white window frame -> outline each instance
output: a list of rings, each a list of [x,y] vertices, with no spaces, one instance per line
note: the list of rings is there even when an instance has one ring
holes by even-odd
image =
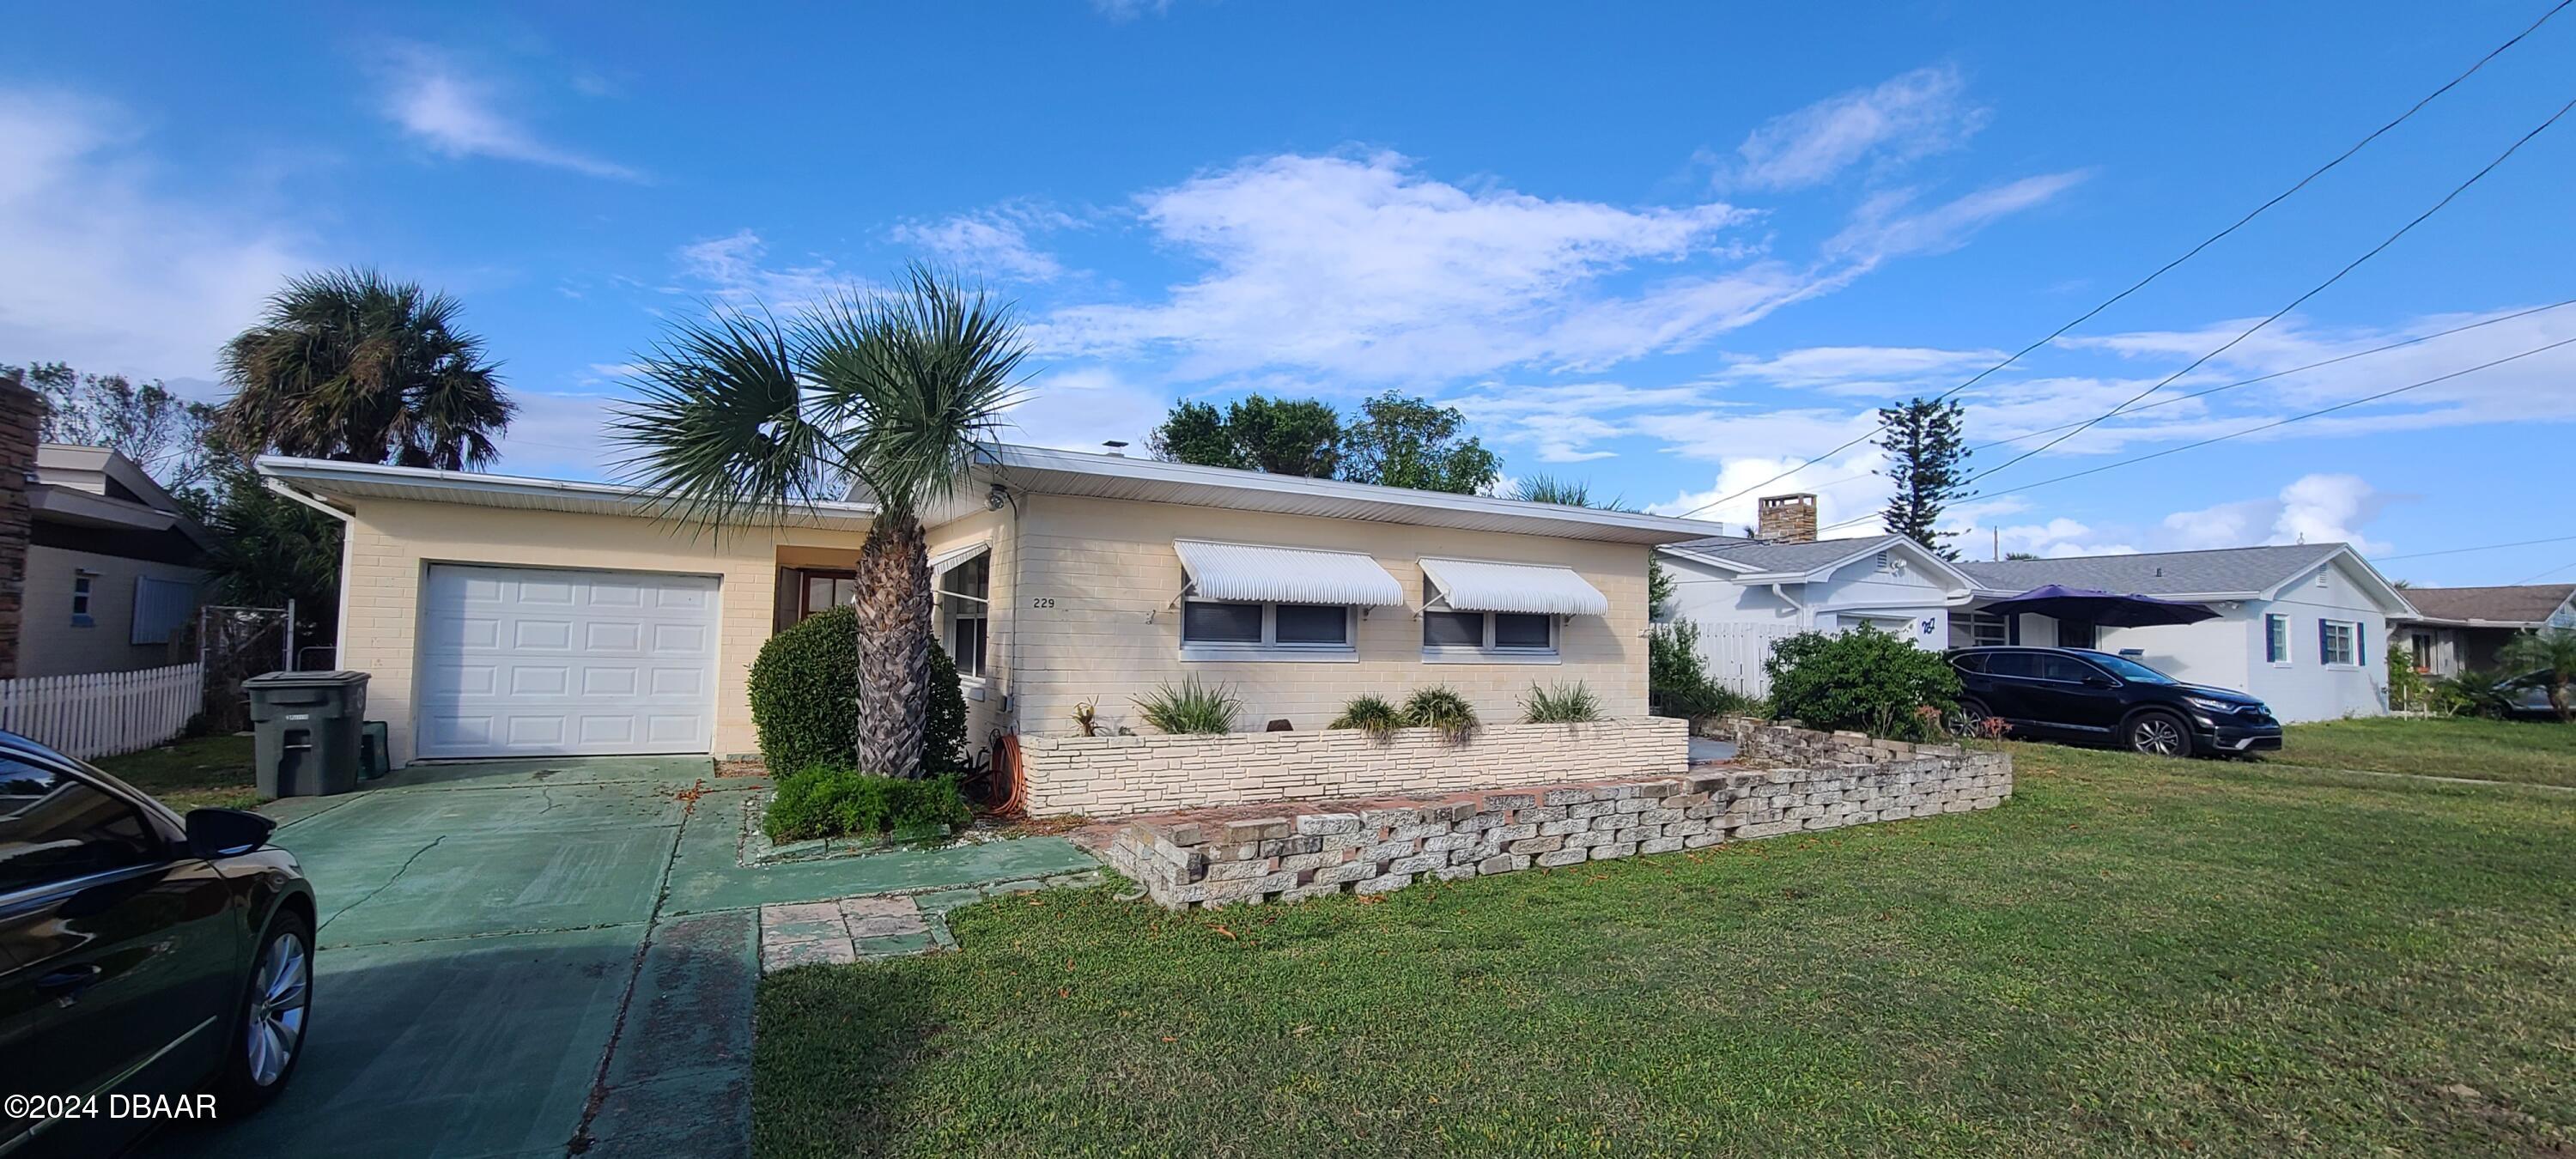
[[[2010,645],[2010,626],[2006,617],[1996,613],[1979,611],[1952,614],[1952,624],[1966,627],[1969,642],[1968,647],[1998,647]],[[1989,640],[1983,637],[1990,628],[1993,639]]]
[[[1432,613],[1477,616],[1481,622],[1481,646],[1422,644],[1421,657],[1424,663],[1488,663],[1561,664],[1561,631],[1565,617],[1543,613],[1503,613],[1433,608],[1426,609],[1424,623],[1427,628],[1427,616]],[[1504,614],[1538,615],[1546,622],[1549,642],[1544,648],[1504,647],[1496,644],[1497,617]]]
[[[1178,624],[1181,636],[1179,658],[1186,662],[1302,662],[1345,663],[1356,662],[1359,609],[1354,605],[1300,604],[1291,601],[1291,606],[1338,607],[1344,613],[1345,639],[1341,644],[1317,643],[1280,643],[1277,638],[1277,613],[1281,603],[1274,601],[1216,600],[1185,596]],[[1257,642],[1194,642],[1188,639],[1188,608],[1189,604],[1256,606],[1261,607],[1261,640]]]
[[[950,650],[952,664],[956,665],[962,686],[981,687],[990,681],[991,623],[991,556],[989,548],[956,561],[933,576],[934,599],[940,603],[940,641],[942,648]],[[974,661],[975,671],[970,672],[954,653],[956,624],[962,620],[980,620],[984,624],[979,637],[981,648]],[[986,569],[986,594],[982,596],[948,590],[944,585],[948,577],[980,560]],[[948,605],[946,601],[957,601],[959,606]]]
[[[2276,667],[2287,668],[2293,666],[2295,649],[2293,641],[2292,619],[2288,614],[2268,613],[2264,617],[2265,638],[2264,643],[2267,662]],[[2279,634],[2278,642],[2279,646],[2275,651],[2273,632],[2277,626]]]
[[[76,571],[72,592],[71,609],[71,622],[73,627],[82,628],[94,627],[96,622],[93,614],[95,591],[94,581],[100,573],[84,569]]]
[[[2322,664],[2331,668],[2359,668],[2360,643],[2359,638],[2360,626],[2357,622],[2320,619],[2320,655]],[[2342,647],[2339,651],[2334,646],[2336,629],[2342,630]]]

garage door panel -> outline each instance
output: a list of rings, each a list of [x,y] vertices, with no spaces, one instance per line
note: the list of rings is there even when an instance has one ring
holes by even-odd
[[[425,581],[419,745],[423,757],[705,752],[712,744],[718,582],[713,577],[434,564]]]

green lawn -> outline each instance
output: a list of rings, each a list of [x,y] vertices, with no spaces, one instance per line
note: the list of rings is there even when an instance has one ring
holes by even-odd
[[[2576,1142],[2576,806],[2560,794],[2020,745],[2018,794],[2000,810],[1401,891],[1387,897],[1173,915],[1102,889],[995,900],[952,915],[961,949],[892,963],[790,970],[762,983],[755,1062],[755,1151],[764,1157],[860,1154],[1985,1154],[2562,1153]]]
[[[2498,721],[2473,718],[2412,718],[2380,717],[2343,720],[2289,726],[2282,752],[2263,755],[2264,762],[2317,767],[2452,776],[2576,787],[2576,727],[2545,720]]]
[[[228,734],[184,739],[169,746],[93,761],[97,767],[152,795],[179,813],[198,807],[248,808],[261,800],[254,787],[252,737]]]

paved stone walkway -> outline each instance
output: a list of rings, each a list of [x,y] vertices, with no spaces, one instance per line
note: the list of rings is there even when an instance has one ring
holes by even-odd
[[[922,953],[956,945],[944,919],[949,910],[993,897],[1045,888],[1079,887],[1098,884],[1104,877],[1095,869],[1038,879],[1027,879],[910,895],[857,896],[822,902],[765,905],[760,912],[761,961],[764,973],[807,964],[842,964]]]

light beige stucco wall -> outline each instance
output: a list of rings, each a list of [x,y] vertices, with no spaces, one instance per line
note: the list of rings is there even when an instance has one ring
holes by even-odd
[[[194,651],[183,646],[131,644],[136,578],[141,575],[202,586],[207,574],[202,568],[38,545],[27,550],[18,668],[19,676],[32,677],[130,671],[194,661]],[[82,570],[93,572],[90,603],[91,627],[75,627],[71,616],[75,575]]]
[[[1162,684],[1193,677],[1229,685],[1243,702],[1238,730],[1260,730],[1269,719],[1287,718],[1298,731],[1320,730],[1359,692],[1398,700],[1417,687],[1446,683],[1468,697],[1486,723],[1517,722],[1530,685],[1581,681],[1600,697],[1606,717],[1646,715],[1646,583],[1649,547],[1141,502],[1040,495],[1020,497],[1016,586],[1006,605],[1009,670],[1018,732],[1068,735],[1075,704],[1092,700],[1104,720],[1146,731],[1130,701]],[[1180,616],[1171,605],[1184,583],[1175,537],[1366,552],[1403,585],[1408,605],[1373,609],[1357,623],[1355,662],[1184,662],[1180,657]],[[1559,663],[1425,663],[1418,616],[1425,594],[1418,559],[1426,555],[1571,567],[1604,593],[1612,608],[1607,616],[1574,616],[1561,623]]]
[[[650,518],[534,511],[403,500],[361,499],[348,523],[339,642],[342,667],[369,672],[368,717],[387,721],[394,760],[407,763],[413,755],[412,704],[422,584],[430,563],[488,564],[710,575],[720,579],[720,621],[715,748],[720,755],[756,751],[747,695],[747,670],[772,632],[778,560],[782,546],[844,549],[853,562],[864,536],[861,531],[805,527],[729,529],[721,539],[696,534]]]

